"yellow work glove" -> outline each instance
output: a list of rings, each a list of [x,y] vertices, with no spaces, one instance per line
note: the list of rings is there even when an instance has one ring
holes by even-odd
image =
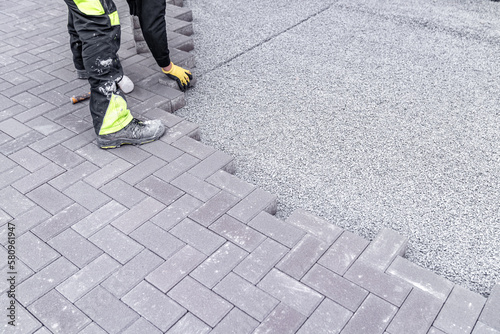
[[[186,89],[190,87],[190,80],[192,79],[192,75],[190,71],[184,69],[184,68],[174,65],[176,64],[171,63],[172,67],[169,71],[165,71],[162,67],[162,72],[164,73],[170,78],[176,81],[181,91],[185,91]]]

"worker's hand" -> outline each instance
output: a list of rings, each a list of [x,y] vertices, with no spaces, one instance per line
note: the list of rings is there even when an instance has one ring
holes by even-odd
[[[171,68],[169,71],[165,71],[162,67],[162,72],[164,73],[170,78],[176,81],[181,91],[185,91],[186,89],[190,87],[190,81],[193,77],[190,71],[171,63]]]
[[[130,11],[130,15],[133,15],[138,16],[140,11],[139,5],[137,1],[135,0],[127,0],[128,6],[129,4]]]

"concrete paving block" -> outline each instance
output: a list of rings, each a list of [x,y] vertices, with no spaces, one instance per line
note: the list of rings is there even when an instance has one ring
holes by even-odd
[[[281,259],[289,250],[289,249],[269,238],[265,240],[248,256],[233,270],[233,271],[253,284],[257,284]]]
[[[265,211],[271,214],[276,213],[277,203],[277,196],[270,193],[259,188],[257,188],[245,198],[244,198],[228,212],[229,215],[241,221],[246,224],[247,223],[261,212]]]
[[[53,333],[69,334],[78,333],[91,322],[91,319],[78,308],[73,305],[65,298],[55,290],[51,290],[51,291],[36,301],[28,308],[43,324],[51,329]]]
[[[62,129],[62,127],[58,124],[42,116],[33,119],[26,123],[29,127],[41,133],[46,136],[50,136],[49,135],[58,131]]]
[[[500,334],[500,331],[493,328],[479,321],[478,321],[475,326],[473,331],[472,334]]]
[[[319,259],[318,263],[332,271],[342,276],[363,251],[369,243],[368,241],[348,231],[344,231],[341,235],[332,245],[323,256]]]
[[[148,195],[151,196],[166,205],[170,204],[185,194],[180,189],[169,184],[165,182],[154,176],[150,176],[142,181],[135,186],[144,192]]]
[[[85,178],[84,181],[95,188],[99,188],[114,179],[121,175],[132,167],[132,164],[120,158],[117,158],[102,168],[96,171]]]
[[[80,268],[83,267],[103,253],[103,251],[101,250],[85,238],[71,228],[69,228],[50,240],[49,240],[48,244],[56,250],[62,255]]]
[[[148,321],[145,318],[141,317],[123,332],[123,334],[142,334],[146,333],[151,334],[162,334],[162,331],[161,331],[156,327]]]
[[[206,255],[209,256],[225,243],[225,239],[201,225],[189,219],[185,219],[171,229],[170,233],[178,238],[182,241],[200,251]]]
[[[167,259],[183,247],[185,243],[175,237],[170,233],[151,223],[151,222],[147,222],[131,233],[129,235],[148,249],[159,255],[164,259]]]
[[[84,162],[83,158],[72,151],[61,145],[58,145],[42,153],[46,158],[50,159],[50,160],[66,170],[72,169]]]
[[[86,161],[81,164],[52,179],[48,183],[55,188],[61,191],[78,182],[94,172],[99,168],[97,166],[87,161]]]
[[[219,170],[208,178],[207,177],[207,181],[215,186],[236,196],[240,198],[243,198],[249,195],[256,187],[249,183],[244,181],[237,177],[222,170]]]
[[[321,218],[315,216],[301,209],[297,209],[286,220],[286,222],[292,225],[300,228],[319,239],[325,242],[330,245],[339,237],[343,230]]]
[[[308,234],[307,233],[295,246],[275,267],[288,275],[298,280],[300,280],[324,253],[327,249],[327,244],[316,238]]]
[[[93,322],[83,329],[79,334],[108,334],[100,327],[94,322]]]
[[[17,120],[13,118],[10,118],[2,122],[0,122],[0,131],[2,131],[14,138],[19,137],[31,131],[31,129],[27,126]],[[5,93],[5,90],[4,92],[1,93]]]
[[[210,332],[211,328],[191,313],[188,312],[184,317],[177,322],[174,326],[169,329],[166,333],[171,334],[182,334],[186,333],[195,334],[205,334]],[[142,334],[143,332],[138,333],[136,334]]]
[[[119,269],[103,282],[101,285],[118,298],[122,297],[147,276],[151,272],[164,262],[164,260],[155,254],[148,250],[144,250]]]
[[[113,180],[101,187],[99,190],[114,200],[128,208],[131,208],[136,205],[143,200],[146,196],[145,194],[136,188],[129,184],[119,179],[113,179]]]
[[[146,280],[151,283],[163,292],[167,292],[204,261],[206,257],[200,252],[188,245],[187,245],[173,255],[163,264],[147,276]]]
[[[500,331],[500,284],[496,284],[493,288],[487,300],[484,308],[480,316],[479,320],[485,324],[498,331]]]
[[[319,306],[304,324],[297,333],[300,334],[310,333],[321,334],[332,334],[339,333],[354,314],[338,304],[326,298]]]
[[[0,173],[0,189],[4,188],[10,185],[11,185],[17,181],[26,177],[30,175],[29,171],[20,166],[16,166],[8,170],[4,171],[6,172]]]
[[[90,129],[80,134],[78,134],[73,137],[68,139],[61,143],[61,145],[73,151],[79,150],[80,149],[88,145],[92,145],[97,146],[94,142],[96,138],[95,130],[94,129]]]
[[[98,209],[94,211],[85,218],[80,218],[79,221],[72,225],[72,228],[84,237],[88,238],[93,234],[108,224],[121,214],[127,211],[127,208],[117,202],[112,200],[103,206]]]
[[[34,143],[29,145],[32,149],[38,152],[42,152],[51,148],[75,136],[75,133],[66,129],[62,129],[53,133],[42,139],[41,139]]]
[[[434,327],[431,327],[431,328],[428,333],[429,334],[448,334]]]
[[[11,169],[19,165],[4,155],[2,155],[4,154],[0,155],[0,172],[3,172]]]
[[[165,208],[165,205],[158,201],[153,198],[148,197],[143,201],[110,223],[115,227],[122,231],[123,233],[128,234]]]
[[[234,306],[190,277],[186,277],[181,281],[171,290],[166,294],[171,298],[177,302],[189,311],[212,327],[214,327]]]
[[[168,130],[164,136],[160,140],[165,142],[171,144],[176,141],[185,136],[187,136],[197,140],[200,138],[200,134],[199,125],[183,120]]]
[[[248,252],[253,252],[266,238],[265,236],[252,228],[247,226],[234,218],[228,215],[224,215],[219,219],[209,226],[210,229],[217,233],[221,236],[232,242],[242,248]]]
[[[149,220],[156,225],[167,231],[184,219],[192,212],[201,206],[204,203],[188,194],[185,194],[180,198],[167,207],[159,213],[153,217]]]
[[[398,312],[391,322],[387,330],[387,332],[392,334],[403,333],[426,334],[430,328],[433,322],[440,310],[443,304],[443,301],[419,289],[413,289],[405,301],[400,308]]]
[[[91,211],[94,211],[111,201],[111,198],[106,195],[102,192],[96,189],[90,185],[83,181],[79,181],[64,190],[63,193],[70,198],[82,206]]]
[[[347,324],[342,331],[343,334],[357,334],[361,333],[382,334],[398,310],[395,306],[372,294],[370,294],[363,303]]]
[[[445,332],[454,334],[471,333],[474,326],[477,321],[486,301],[485,298],[461,287],[456,284],[452,291],[434,322],[433,326]]]
[[[198,177],[199,178],[204,180],[216,172],[220,170],[224,170],[230,173],[234,173],[234,169],[233,162],[234,158],[225,153],[219,151],[215,151],[214,153],[189,170],[189,173]]]
[[[33,130],[19,137],[16,137],[12,140],[7,141],[0,145],[0,153],[5,155],[9,155],[18,150],[28,146],[46,137],[38,131]]]
[[[206,203],[199,207],[199,208],[189,215],[189,218],[206,227],[210,225],[218,219],[228,211],[235,205],[239,202],[239,198],[225,191],[221,191],[206,201]]]
[[[38,236],[41,240],[47,241],[63,231],[90,214],[90,212],[78,204],[76,203],[72,205],[59,212],[55,215],[34,227],[32,230],[33,233]]]
[[[32,201],[36,203],[50,213],[54,215],[68,207],[72,205],[74,202],[73,200],[54,188],[47,184],[44,184],[39,187],[28,193],[27,195]]]
[[[75,303],[76,306],[84,312],[96,323],[108,333],[112,334],[119,333],[138,319],[139,315],[133,311],[124,303],[100,286],[98,286],[91,291]]]
[[[131,168],[119,176],[120,179],[129,184],[133,186],[158,170],[165,166],[167,162],[155,156],[150,156],[150,157],[141,162],[136,164]]]
[[[132,169],[137,168],[138,164],[139,165],[144,168],[148,168],[148,166],[155,166],[157,160],[150,160],[150,164],[143,164],[147,159],[152,157],[152,155],[144,150],[140,149],[136,146],[130,145],[125,145],[120,147],[120,150],[111,150],[112,154],[130,163],[135,167],[130,168]],[[128,171],[124,173],[125,175]],[[121,174],[120,178],[123,176]]]
[[[304,277],[301,282],[313,288],[320,293],[326,296],[337,303],[351,311],[355,312],[361,304],[368,294],[368,292],[362,288],[346,279],[319,265],[315,265]]]
[[[190,275],[205,286],[211,289],[238,265],[248,254],[247,252],[229,242],[227,242],[194,270]]]
[[[113,154],[107,150],[100,149],[95,143],[90,143],[75,151],[87,161],[92,163],[97,166],[103,168],[109,164],[118,158]],[[94,136],[95,138],[95,131]],[[70,147],[67,148],[71,149]]]
[[[253,333],[253,331],[259,324],[259,322],[237,308],[233,308],[210,333],[213,334],[248,334]]]
[[[22,193],[25,194],[42,185],[61,174],[64,172],[64,169],[53,163],[47,165],[18,181],[14,182],[12,186],[18,190]]]
[[[188,154],[183,154],[172,162],[158,170],[153,174],[156,176],[166,182],[170,182],[175,179],[188,170],[197,164],[200,160]]]
[[[183,154],[183,151],[180,150],[171,145],[161,141],[156,141],[140,148],[154,155],[163,160],[168,162],[172,162]]]
[[[171,184],[179,189],[204,202],[215,196],[220,190],[214,186],[195,176],[187,173],[184,173],[172,181],[171,180]]]
[[[374,268],[368,264],[356,261],[350,268],[343,277],[353,282],[363,288],[396,306],[400,307],[412,289],[411,285],[402,280],[401,280],[396,277],[388,275],[381,271]]]
[[[41,154],[27,147],[10,155],[9,154],[9,159],[13,160],[18,164],[32,173],[44,166],[50,163],[49,159],[46,158]]]
[[[444,302],[448,297],[454,285],[453,283],[427,269],[421,267],[399,256],[395,258],[395,259],[387,269],[386,272],[391,275],[395,276],[406,281],[416,287],[430,294]]]
[[[51,334],[51,333],[46,327],[42,327],[35,332],[33,333],[36,334]]]
[[[213,291],[220,295],[241,310],[259,321],[263,321],[267,316],[279,303],[279,301],[268,293],[263,291],[239,276],[233,273],[229,273],[223,280],[214,287]]]
[[[206,158],[215,152],[215,149],[189,137],[183,137],[171,144],[175,147],[185,152],[198,159],[202,160]]]
[[[191,22],[193,19],[192,12],[190,9],[173,5],[169,4],[167,4],[166,9],[166,19],[167,21],[169,17],[177,18],[175,19]]]
[[[19,216],[11,222],[15,224],[16,232],[16,236],[19,237],[26,232],[29,231],[42,222],[50,218],[52,216],[40,207],[36,206]],[[8,241],[7,232],[7,228],[6,228],[0,232],[0,244],[6,245]],[[13,219],[4,212],[5,216],[2,216],[3,211],[0,211],[0,219],[1,225],[8,222]]]
[[[48,112],[56,108],[56,106],[48,102],[44,102],[32,108],[28,108],[26,111],[19,114],[14,117],[17,120],[33,128],[33,127],[30,123],[31,120],[38,118]],[[51,83],[51,85],[57,85],[58,82],[55,80],[53,81],[47,81],[44,83]],[[45,134],[43,130],[41,131],[35,128],[35,130],[39,131]],[[61,127],[53,123],[58,129]],[[45,119],[44,117],[41,118]]]
[[[59,257],[60,257],[60,254],[30,232],[28,232],[17,238],[16,245],[17,250],[16,256],[27,265],[34,271],[36,272]]]
[[[269,334],[273,333],[290,334],[296,333],[297,331],[307,318],[299,312],[283,303],[280,303],[262,323],[258,326],[254,332],[254,334]]]
[[[291,225],[273,216],[266,212],[261,212],[255,217],[250,221],[248,222],[248,226],[253,228],[265,235],[275,240],[289,248],[293,248],[306,233],[302,230]]]
[[[30,304],[55,287],[78,270],[78,268],[66,259],[61,257],[32,276],[18,286],[19,295],[18,299],[20,303],[26,306]]]
[[[282,302],[293,308],[306,316],[310,316],[323,299],[324,297],[319,293],[302,283],[283,273],[273,268],[270,273],[265,276],[258,284],[257,286]]]
[[[10,318],[7,318],[7,310],[5,310],[4,320],[0,325],[0,332],[7,334],[31,334],[38,330],[42,325],[31,312],[27,311],[24,307],[16,303],[16,320],[14,326],[9,324]],[[5,306],[6,309],[9,302],[10,304],[10,299],[8,299],[7,294],[2,294],[0,297],[0,304]]]
[[[187,69],[192,69],[196,68],[196,58],[192,53],[183,51],[183,50],[174,49],[170,49],[170,55],[172,60],[175,64]],[[192,79],[196,79],[196,76],[195,78]]]
[[[57,286],[56,289],[69,300],[73,303],[91,290],[103,281],[118,268],[120,267],[119,263],[106,254],[104,254],[99,257]]]
[[[124,264],[134,257],[145,248],[128,236],[113,227],[108,225],[90,237],[89,240],[120,263]]]
[[[147,320],[149,321],[163,332],[167,331],[171,327],[186,313],[186,310],[170,298],[147,282],[143,281],[122,298],[123,301]]]
[[[384,227],[377,235],[376,237],[359,257],[358,261],[362,261],[380,270],[385,271],[396,257],[404,255],[409,240],[392,230]]]
[[[22,194],[12,187],[8,186],[0,190],[0,209],[1,209],[12,217],[14,218],[24,213],[30,209],[35,205],[30,199]]]

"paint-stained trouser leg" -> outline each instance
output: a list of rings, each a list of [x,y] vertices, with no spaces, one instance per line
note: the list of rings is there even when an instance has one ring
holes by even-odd
[[[70,48],[72,52],[73,56],[73,61],[74,65],[77,70],[85,70],[82,54],[82,43],[74,27],[74,21],[72,12],[68,10],[68,30],[70,37]]]
[[[120,36],[121,32],[115,5],[112,0],[65,0],[73,19],[73,26],[82,44],[82,55],[84,66],[88,73],[91,90],[90,109],[96,134],[101,135],[117,132],[131,122],[132,118],[123,93],[117,87],[116,82],[122,78],[123,72],[117,54],[120,44]]]

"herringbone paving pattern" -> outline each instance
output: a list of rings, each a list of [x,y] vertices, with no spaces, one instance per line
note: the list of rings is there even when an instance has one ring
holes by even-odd
[[[126,72],[136,84],[136,89],[127,98],[133,114],[162,119],[170,129],[160,141],[138,147],[126,147],[108,151],[97,149],[87,102],[71,105],[68,97],[87,91],[88,84],[76,78],[69,51],[66,27],[66,8],[62,0],[0,2],[0,236],[3,279],[0,284],[0,303],[5,313],[0,328],[1,333],[142,333],[370,333],[475,333],[500,333],[500,285],[496,286],[488,299],[473,293],[403,259],[407,239],[386,228],[371,242],[299,209],[285,221],[275,218],[276,196],[233,176],[234,168],[231,157],[199,142],[198,126],[171,114],[185,104],[184,95],[163,79],[151,57],[146,53],[135,23],[129,19],[125,0],[117,0],[124,34],[120,56]],[[189,51],[193,48],[191,14],[180,0],[169,3],[169,34],[174,62],[192,68],[195,64]],[[15,314],[14,326],[9,324],[12,309]]]

